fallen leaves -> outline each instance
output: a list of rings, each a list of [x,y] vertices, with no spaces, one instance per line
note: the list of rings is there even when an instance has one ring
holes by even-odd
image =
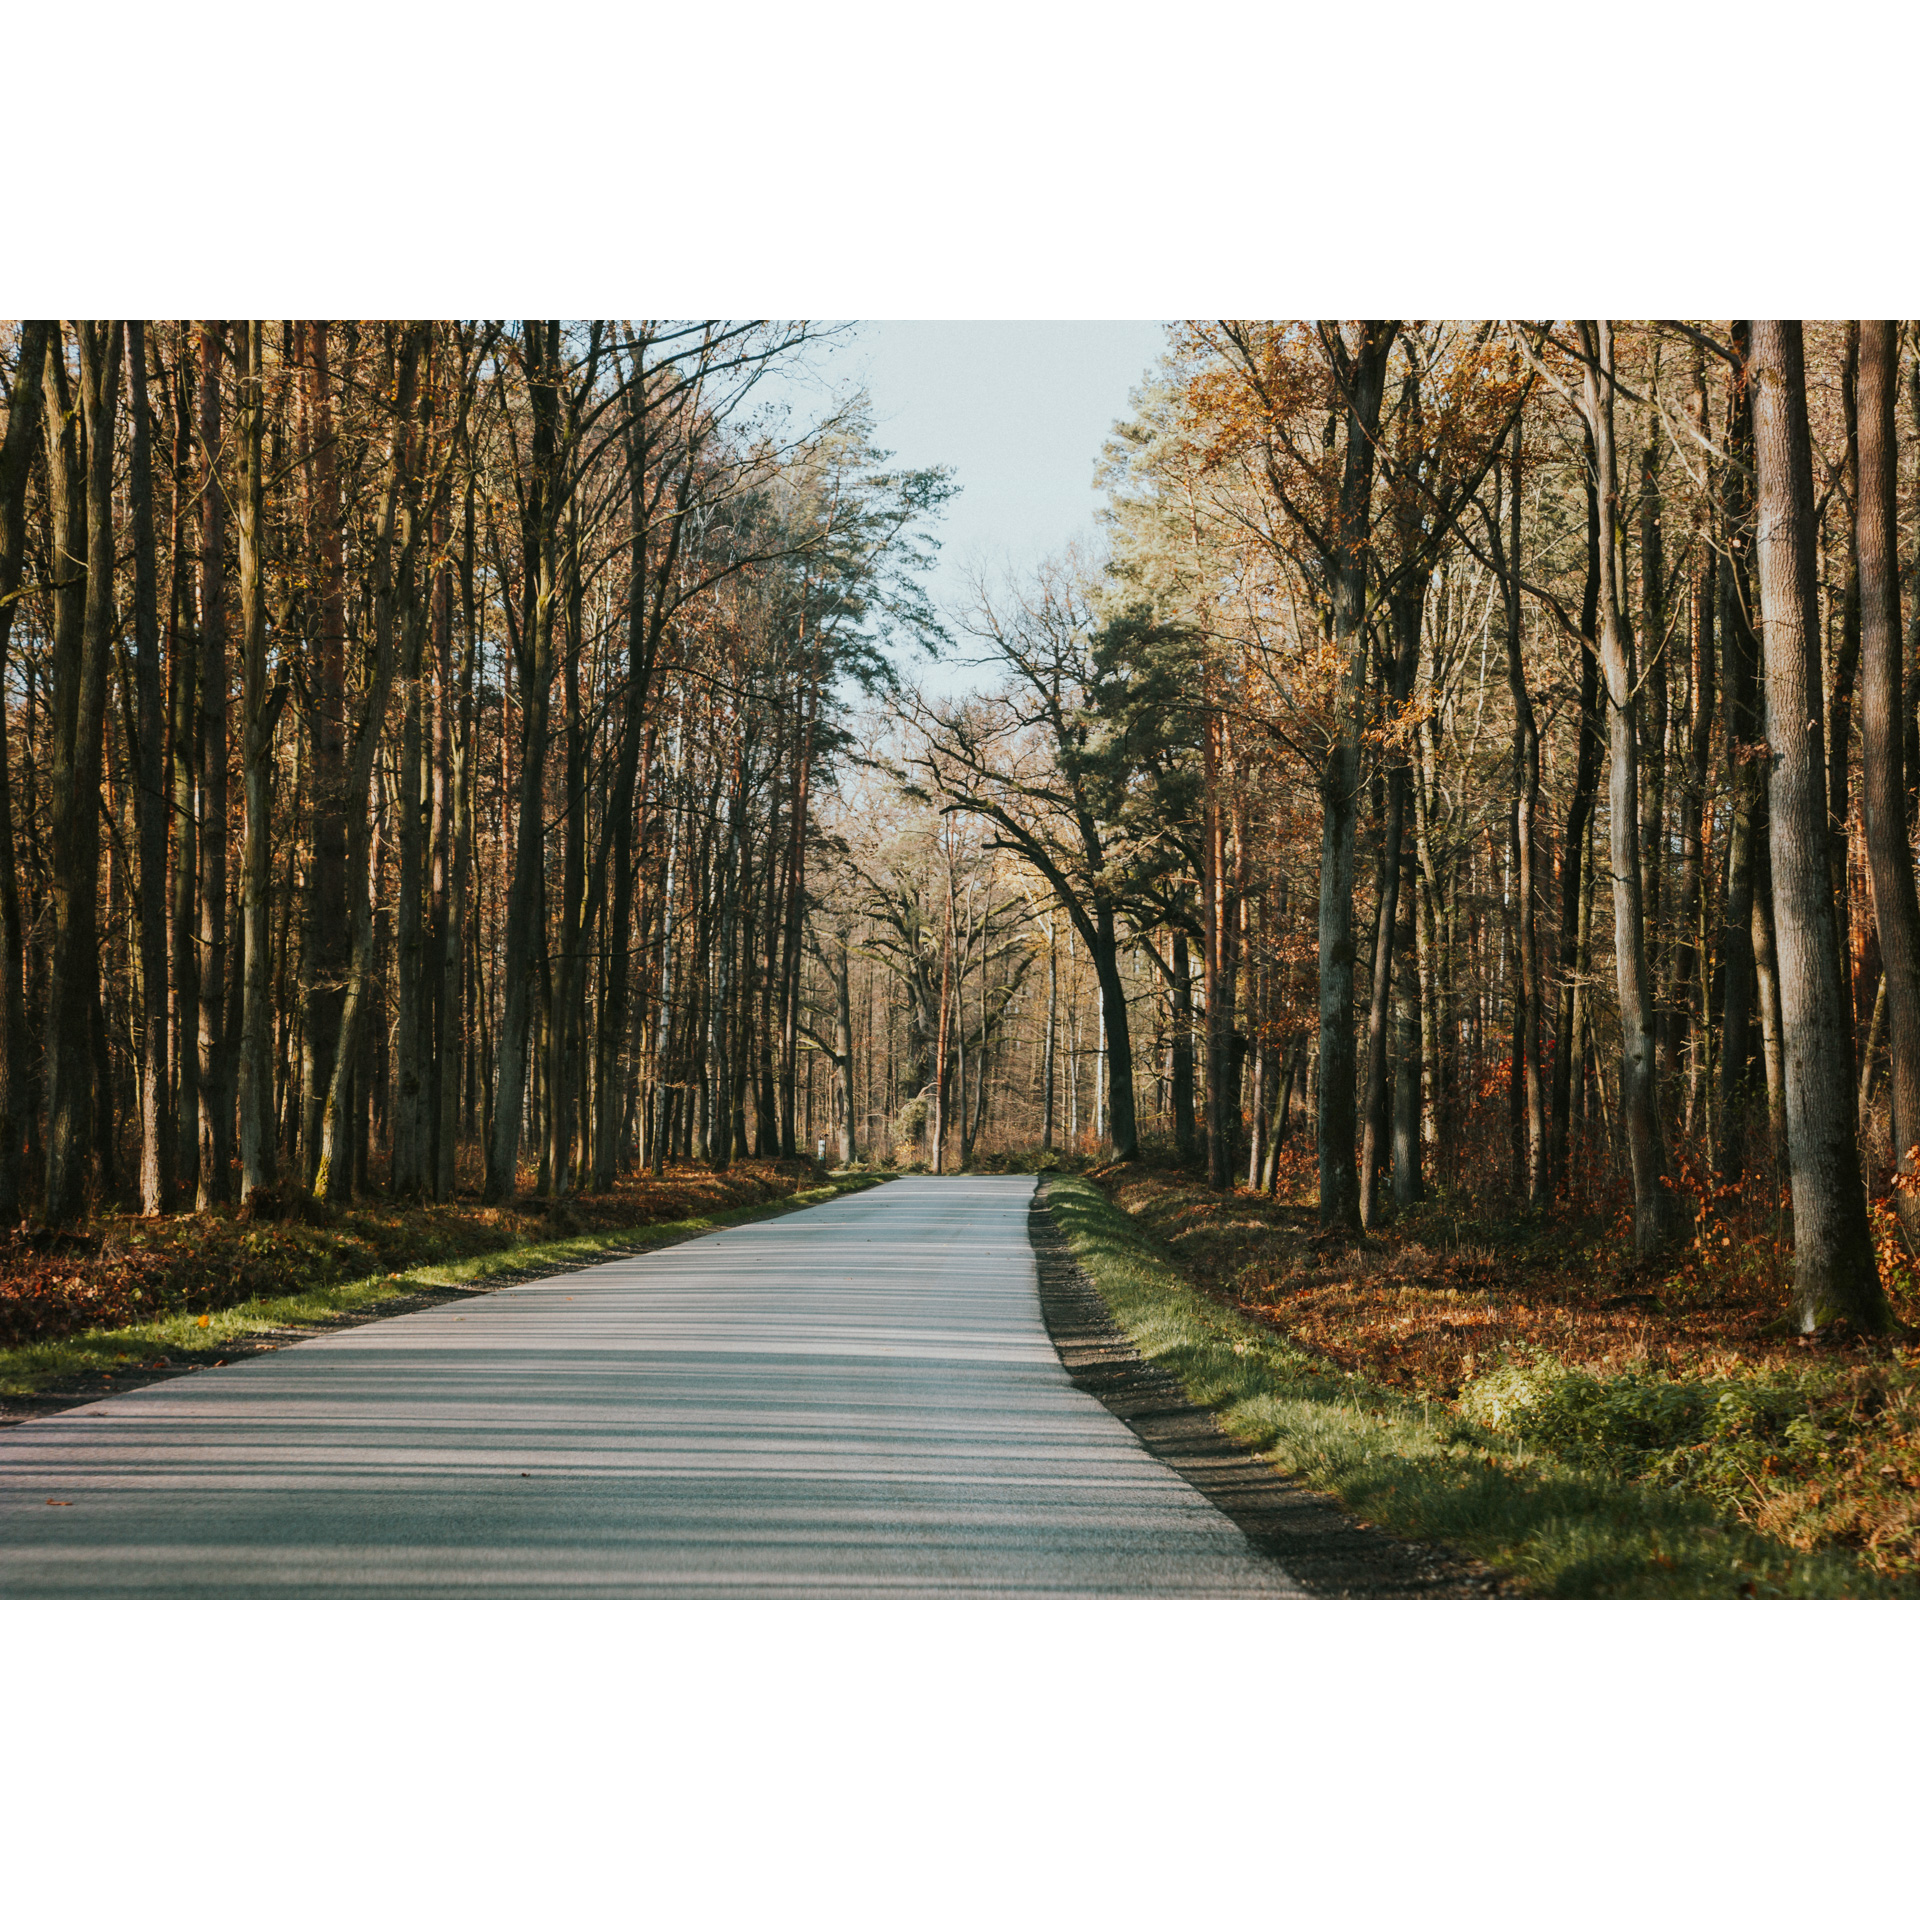
[[[611,1194],[570,1194],[563,1208],[528,1198],[502,1208],[474,1199],[403,1207],[374,1199],[348,1209],[283,1219],[244,1218],[233,1208],[141,1219],[138,1228],[104,1215],[90,1234],[0,1233],[0,1347],[18,1347],[98,1329],[122,1328],[172,1313],[191,1315],[200,1328],[209,1328],[212,1314],[245,1301],[406,1272],[413,1267],[586,1233],[663,1223],[788,1197],[811,1172],[797,1163],[747,1162],[722,1171],[693,1167],[621,1180]]]

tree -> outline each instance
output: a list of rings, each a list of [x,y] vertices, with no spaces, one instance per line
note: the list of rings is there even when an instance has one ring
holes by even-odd
[[[22,985],[23,932],[12,801],[10,728],[0,725],[0,1223],[12,1221],[19,1212],[20,1123],[23,1110],[29,1046]],[[27,499],[34,440],[39,430],[43,381],[52,322],[30,321],[21,325],[4,442],[0,442],[0,688],[4,688],[9,644],[24,571]]]
[[[916,699],[909,710],[918,742],[908,762],[922,791],[938,795],[943,806],[975,814],[992,825],[995,846],[1019,855],[1051,890],[1087,947],[1099,984],[1105,1035],[1112,1156],[1116,1162],[1137,1159],[1139,1151],[1129,1010],[1120,965],[1120,933],[1127,870],[1116,854],[1098,755],[1090,751],[1099,691],[1086,597],[1067,570],[1054,568],[1044,572],[1034,591],[1004,611],[983,594],[969,633],[985,644],[1004,674],[998,690],[984,698],[950,704]]]
[[[1861,627],[1861,715],[1863,735],[1864,819],[1887,1000],[1890,1037],[1892,1138],[1895,1165],[1903,1177],[1920,1172],[1913,1157],[1920,1146],[1920,907],[1907,831],[1909,770],[1904,759],[1907,701],[1903,678],[1899,580],[1896,398],[1898,346],[1894,322],[1861,322],[1859,341],[1859,494],[1856,530]],[[1896,1202],[1910,1237],[1920,1231],[1920,1192],[1911,1184],[1896,1189]]]
[[[1838,1321],[1863,1331],[1881,1332],[1890,1322],[1875,1263],[1860,1167],[1827,852],[1826,775],[1814,562],[1813,500],[1801,327],[1795,322],[1755,321],[1751,335],[1758,520],[1756,541],[1767,690],[1772,890],[1779,965],[1787,1122],[1794,1206],[1795,1320],[1808,1334]]]

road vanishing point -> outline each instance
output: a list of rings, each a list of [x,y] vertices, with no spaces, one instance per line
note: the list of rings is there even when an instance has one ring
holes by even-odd
[[[223,1369],[196,1372],[0,1431],[0,1593],[14,1597],[1305,1597],[1301,1586],[1093,1397],[1072,1385],[1043,1324],[1028,1226],[1032,1178],[905,1179],[807,1211],[324,1335]]]

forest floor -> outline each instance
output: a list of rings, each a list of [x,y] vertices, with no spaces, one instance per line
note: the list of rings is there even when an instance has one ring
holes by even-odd
[[[1198,1296],[1277,1339],[1325,1377],[1381,1389],[1532,1460],[1690,1501],[1796,1555],[1851,1562],[1872,1589],[1906,1590],[1920,1572],[1920,1354],[1889,1342],[1830,1344],[1781,1335],[1786,1271],[1775,1244],[1757,1244],[1750,1221],[1703,1225],[1688,1246],[1657,1268],[1633,1264],[1627,1224],[1609,1216],[1543,1224],[1501,1219],[1433,1200],[1360,1240],[1320,1231],[1305,1158],[1284,1167],[1279,1196],[1214,1192],[1195,1174],[1155,1164],[1100,1169],[1096,1184]],[[1896,1311],[1915,1318],[1909,1270],[1891,1262]]]
[[[15,1420],[142,1384],[167,1367],[217,1365],[285,1341],[446,1296],[448,1290],[478,1290],[775,1212],[872,1183],[879,1175],[840,1175],[825,1183],[815,1162],[744,1161],[720,1172],[695,1165],[624,1179],[607,1195],[574,1193],[557,1202],[526,1196],[501,1206],[471,1198],[411,1204],[369,1198],[339,1209],[298,1201],[273,1209],[287,1217],[263,1217],[230,1207],[164,1216],[125,1216],[96,1220],[86,1234],[21,1230],[0,1239],[0,1421]]]

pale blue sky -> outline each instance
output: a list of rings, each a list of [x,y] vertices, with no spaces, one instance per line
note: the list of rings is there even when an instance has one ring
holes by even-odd
[[[835,386],[865,384],[873,399],[875,444],[891,451],[896,466],[950,466],[961,489],[937,528],[943,550],[927,588],[944,613],[965,603],[968,563],[982,564],[996,577],[1008,563],[1019,571],[1077,538],[1092,540],[1098,498],[1093,489],[1094,466],[1114,423],[1130,414],[1129,395],[1147,376],[1166,343],[1163,323],[1151,321],[863,322],[819,356],[815,369]]]

